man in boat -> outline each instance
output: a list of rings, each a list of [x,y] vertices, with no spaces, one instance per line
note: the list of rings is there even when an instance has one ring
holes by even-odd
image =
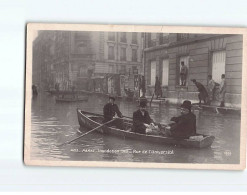
[[[133,113],[133,124],[132,131],[137,133],[146,134],[158,134],[158,127],[155,127],[155,123],[154,122],[151,118],[147,110],[146,111],[146,107],[147,101],[145,100],[140,100],[140,102],[139,109]]]
[[[173,117],[170,119],[174,122],[172,123],[167,126],[166,127],[164,134],[165,136],[169,136],[179,138],[188,138],[191,136],[197,135],[196,134],[196,117],[191,111],[191,101],[187,100],[185,100],[181,106],[180,108],[181,110],[181,115],[177,117]]]
[[[120,118],[124,117],[123,116],[119,109],[117,104],[115,104],[115,98],[113,96],[109,96],[109,102],[104,106],[103,111],[104,118],[103,123],[105,123],[113,119],[115,117],[116,113],[119,118]],[[115,126],[120,129],[123,129],[123,123],[122,119],[115,119],[114,121],[108,124],[108,126]]]
[[[201,105],[201,101],[203,100],[205,105],[206,103],[207,105],[208,94],[206,88],[199,82],[198,82],[194,79],[190,80],[195,84],[198,90],[199,94],[198,93],[199,102],[199,106]]]

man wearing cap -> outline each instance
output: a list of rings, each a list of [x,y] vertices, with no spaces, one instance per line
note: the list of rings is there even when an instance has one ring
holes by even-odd
[[[151,130],[154,126],[154,122],[151,118],[146,108],[147,101],[143,100],[140,101],[139,109],[133,113],[133,126],[132,131],[137,133],[146,134],[149,128],[150,132]]]
[[[181,106],[180,108],[181,110],[181,115],[177,117],[173,117],[172,116],[171,121],[176,122],[167,126],[164,134],[166,135],[164,136],[168,136],[180,138],[187,138],[191,136],[196,135],[196,117],[191,111],[191,102],[187,100],[185,100]]]
[[[113,119],[113,117],[117,114],[118,117],[120,118],[124,117],[123,116],[118,107],[117,104],[113,103],[115,102],[115,98],[111,96],[109,96],[109,102],[104,106],[103,111],[104,118],[103,123],[105,123]],[[109,124],[109,125],[113,126],[112,125],[116,126],[116,127],[121,129],[123,128],[123,124],[122,120],[118,119],[116,119],[116,120]]]
[[[199,100],[199,106],[201,105],[201,101],[203,100],[205,105],[206,104],[207,104],[208,95],[207,91],[203,85],[199,82],[198,82],[194,79],[190,80],[195,84],[199,92],[198,96]]]

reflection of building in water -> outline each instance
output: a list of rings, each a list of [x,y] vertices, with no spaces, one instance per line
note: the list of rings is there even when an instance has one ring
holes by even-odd
[[[226,74],[226,81],[227,85],[226,92],[226,105],[231,106],[240,107],[241,101],[242,66],[243,39],[242,35],[224,35],[220,34],[216,35],[212,34],[190,34],[146,33],[145,36],[145,75],[147,82],[147,95],[151,95],[153,93],[156,75],[160,78],[162,85],[163,96],[170,98],[173,102],[181,101],[184,99],[196,100],[198,99],[197,95],[198,93],[196,88],[191,81],[191,79],[195,79],[200,82],[205,86],[207,86],[208,80],[208,75],[212,75],[215,82],[220,83],[222,74]],[[184,62],[188,72],[185,86],[181,86],[181,62]],[[218,89],[216,89],[216,94],[218,93]],[[217,94],[215,99],[218,100]]]
[[[75,32],[63,31],[39,31],[37,36],[33,43],[33,83],[39,83],[44,89],[54,88],[55,84],[58,83],[61,90],[68,90],[72,85],[76,85],[78,89],[82,89],[91,90],[95,88],[93,79],[99,79],[103,77],[107,74],[114,74],[129,75],[130,79],[134,80],[134,76],[130,76],[141,72],[142,52],[143,39],[141,33],[111,32],[93,32],[79,31]]]

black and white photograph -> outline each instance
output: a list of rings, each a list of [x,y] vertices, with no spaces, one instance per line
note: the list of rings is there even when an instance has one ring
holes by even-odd
[[[246,30],[241,28],[193,27],[106,25],[60,24],[39,24],[31,23],[27,25],[26,36],[25,130],[24,143],[24,160],[26,165],[53,166],[121,167],[161,168],[216,169],[241,170],[245,169],[246,131],[244,127],[246,119],[246,109],[242,109],[246,101],[246,90],[243,85],[243,72],[245,63],[244,52],[246,53]]]

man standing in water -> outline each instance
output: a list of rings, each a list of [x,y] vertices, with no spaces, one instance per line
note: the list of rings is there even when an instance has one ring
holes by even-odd
[[[199,92],[198,96],[199,100],[199,106],[201,105],[201,101],[203,100],[205,105],[206,104],[207,104],[208,95],[207,91],[203,85],[199,82],[198,82],[194,79],[190,80],[195,84]]]
[[[163,97],[162,96],[162,93],[161,84],[157,76],[156,75],[155,88],[155,94],[158,100],[159,96]]]
[[[104,106],[103,111],[104,118],[103,123],[105,123],[113,119],[113,117],[115,117],[116,113],[119,118],[120,118],[124,117],[123,116],[119,109],[117,104],[115,104],[115,98],[111,96],[109,96],[109,102]],[[108,125],[112,126],[116,126],[118,128],[123,129],[123,123],[122,119],[116,119]]]
[[[208,75],[208,93],[209,97],[208,104],[209,104],[213,101],[214,97],[215,87],[215,82],[212,78],[212,75]]]
[[[196,117],[191,111],[191,101],[185,100],[181,106],[180,108],[181,110],[181,115],[177,117],[173,117],[172,116],[171,121],[176,122],[171,124],[166,127],[164,135],[178,138],[188,138],[188,137],[196,135]]]
[[[225,74],[222,74],[221,78],[222,80],[221,81],[219,90],[220,94],[219,93],[220,97],[220,103],[221,101],[220,106],[220,107],[224,107],[225,105],[224,101],[225,102],[226,85],[225,76]]]

